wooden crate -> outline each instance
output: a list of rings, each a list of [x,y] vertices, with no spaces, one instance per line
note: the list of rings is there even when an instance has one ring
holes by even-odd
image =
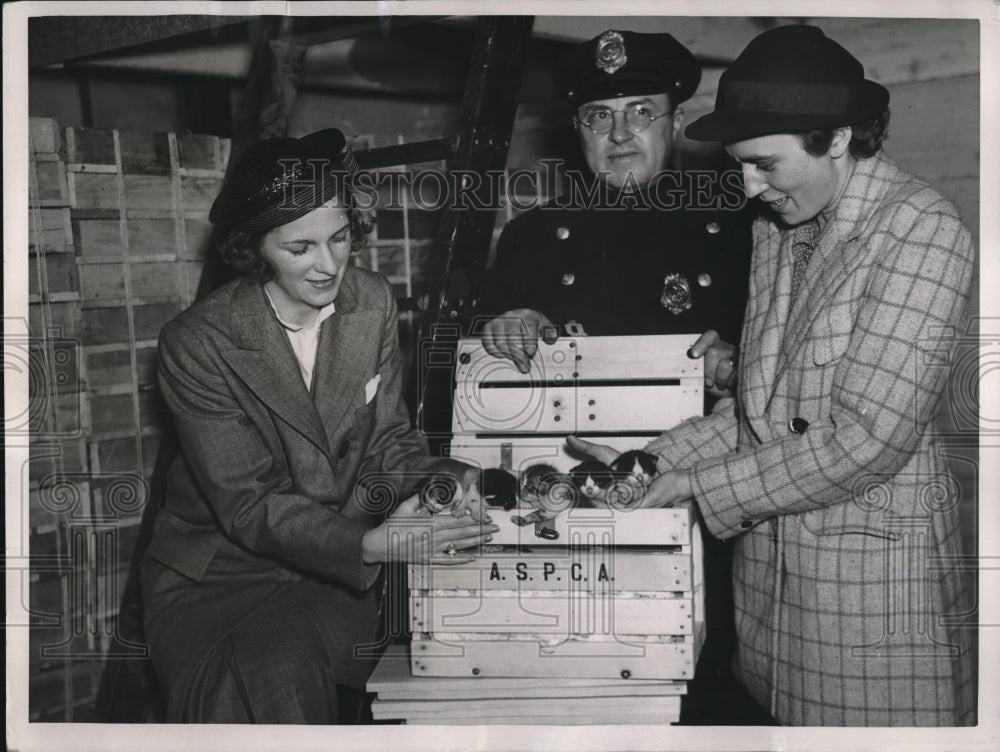
[[[690,504],[675,508],[627,510],[575,507],[546,522],[546,536],[538,537],[535,525],[519,526],[513,519],[531,508],[490,512],[500,529],[474,562],[453,567],[430,565],[410,566],[410,678],[397,677],[392,695],[380,696],[373,708],[377,718],[405,718],[408,723],[568,723],[675,722],[680,715],[676,688],[692,677],[704,634],[700,532]],[[652,435],[702,411],[702,364],[685,356],[692,336],[569,338],[541,347],[527,375],[485,353],[478,340],[458,343],[451,456],[484,467],[502,467],[518,474],[532,464],[546,463],[565,473],[583,458],[569,455],[564,437],[577,433],[622,450],[642,448]],[[440,683],[434,698],[418,694],[421,682],[489,681],[489,691],[449,697]],[[538,682],[595,681],[564,696]],[[661,682],[674,696],[656,696],[645,681]]]

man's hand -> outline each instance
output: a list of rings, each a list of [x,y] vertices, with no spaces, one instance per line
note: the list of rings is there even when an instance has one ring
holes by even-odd
[[[704,357],[704,375],[706,392],[717,397],[731,397],[735,392],[737,380],[737,347],[722,340],[716,331],[708,329],[687,352],[689,358],[695,359]]]
[[[539,337],[548,344],[554,343],[558,336],[558,328],[541,312],[529,309],[514,309],[495,318],[485,325],[482,336],[482,343],[487,352],[495,357],[511,359],[520,373],[528,373],[530,369],[530,360],[536,355]]]

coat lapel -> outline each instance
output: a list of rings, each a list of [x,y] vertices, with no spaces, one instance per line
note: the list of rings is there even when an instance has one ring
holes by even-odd
[[[829,224],[823,233],[808,265],[802,287],[790,312],[784,337],[785,344],[772,383],[772,392],[788,364],[795,361],[795,350],[809,344],[808,332],[817,315],[834,296],[838,288],[851,275],[866,256],[856,241],[870,216],[873,207],[878,205],[897,168],[887,159],[878,157],[859,161]],[[782,235],[790,236],[792,232],[786,231]]]
[[[365,385],[377,373],[378,363],[375,353],[381,345],[381,337],[384,327],[382,314],[378,311],[360,307],[358,290],[359,276],[348,271],[336,302],[336,312],[325,321],[322,326],[313,382],[313,402],[331,439],[351,411],[365,404]]]
[[[792,259],[787,247],[786,238],[769,222],[759,220],[755,226],[755,253],[750,312],[742,339],[743,353],[741,357],[744,367],[740,377],[743,384],[744,407],[749,420],[762,419],[773,390],[788,312],[788,304],[791,287]]]
[[[226,361],[259,399],[293,428],[301,433],[329,457],[329,446],[323,426],[312,399],[305,385],[296,359],[283,329],[274,316],[260,284],[251,280],[244,280],[234,292],[231,304],[231,328],[237,349],[222,353]]]

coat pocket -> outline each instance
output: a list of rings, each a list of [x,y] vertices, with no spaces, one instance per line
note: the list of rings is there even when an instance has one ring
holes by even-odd
[[[807,531],[816,536],[857,534],[897,541],[900,537],[898,529],[889,529],[883,513],[867,513],[856,507],[851,502],[847,502],[799,514],[801,524]]]
[[[826,365],[841,357],[846,351],[849,345],[854,326],[854,318],[848,305],[845,301],[826,308],[818,314],[810,330],[810,338],[812,342],[812,360],[815,365]]]
[[[146,555],[186,577],[196,582],[202,579],[216,553],[216,548],[196,535],[196,531],[189,525],[169,516],[164,516],[157,524],[155,532],[147,550]],[[160,515],[170,515],[167,511]]]

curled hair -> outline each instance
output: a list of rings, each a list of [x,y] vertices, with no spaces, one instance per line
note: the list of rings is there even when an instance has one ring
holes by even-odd
[[[241,276],[253,278],[261,282],[266,282],[274,278],[276,272],[261,252],[263,240],[271,230],[257,231],[248,231],[232,229],[222,235],[217,242],[217,249],[223,261]],[[350,225],[352,254],[358,253],[367,243],[367,235],[374,227],[374,219],[369,212],[359,210],[352,205],[347,211]]]
[[[849,149],[852,156],[859,159],[872,157],[880,150],[883,142],[888,136],[888,125],[891,113],[887,109],[877,116],[877,117],[851,125],[852,132]],[[795,134],[802,144],[807,153],[817,157],[826,154],[830,148],[836,129],[817,129]]]

